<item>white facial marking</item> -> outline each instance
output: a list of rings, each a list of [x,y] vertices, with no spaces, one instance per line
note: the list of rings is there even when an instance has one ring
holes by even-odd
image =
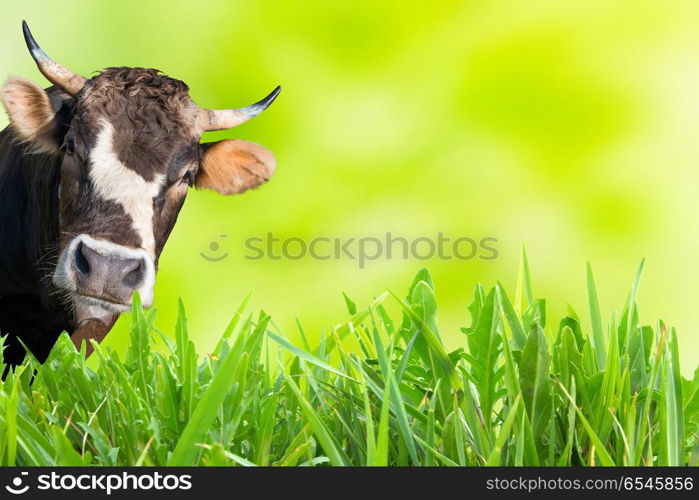
[[[148,182],[136,172],[125,166],[119,159],[113,148],[113,137],[114,127],[105,119],[101,119],[102,128],[97,137],[96,143],[91,153],[89,177],[101,197],[118,203],[131,218],[133,222],[133,228],[141,238],[143,248],[147,251],[151,258],[155,257],[154,235],[153,228],[153,199],[159,192],[165,176],[161,174],[156,175],[153,181]]]

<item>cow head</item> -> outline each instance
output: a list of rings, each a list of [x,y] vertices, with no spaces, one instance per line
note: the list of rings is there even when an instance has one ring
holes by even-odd
[[[228,140],[205,144],[199,142],[203,131],[230,129],[263,112],[279,94],[279,87],[260,102],[241,109],[209,110],[200,108],[189,98],[187,85],[152,69],[136,68],[110,68],[89,79],[73,73],[50,59],[36,43],[27,26],[22,23],[26,43],[41,73],[57,87],[48,91],[27,80],[12,77],[3,88],[1,97],[17,136],[31,148],[60,156],[59,219],[59,251],[52,279],[55,286],[69,297],[75,309],[76,320],[113,315],[129,308],[133,292],[138,291],[145,306],[151,306],[157,263],[190,187],[212,189],[226,195],[240,193],[260,185],[269,179],[275,168],[274,156],[262,146],[241,140]]]

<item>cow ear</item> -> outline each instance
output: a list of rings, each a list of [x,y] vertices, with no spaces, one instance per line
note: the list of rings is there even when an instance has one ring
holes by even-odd
[[[39,151],[57,154],[61,145],[61,120],[57,119],[63,103],[70,97],[59,91],[51,88],[48,92],[33,82],[15,76],[7,81],[0,92],[0,96],[13,128],[20,140],[31,144]]]
[[[267,182],[275,170],[276,162],[272,153],[267,149],[257,144],[241,140],[225,140],[201,145],[203,150],[201,164],[196,176],[195,183],[196,187],[210,189],[225,195],[241,193],[249,189],[255,188]]]

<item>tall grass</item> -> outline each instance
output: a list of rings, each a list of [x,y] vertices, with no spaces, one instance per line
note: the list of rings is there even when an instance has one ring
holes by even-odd
[[[661,322],[651,326],[641,326],[636,298],[642,265],[621,314],[603,326],[592,273],[588,266],[588,288],[591,331],[584,329],[574,310],[556,324],[546,319],[545,302],[534,295],[525,255],[518,287],[512,300],[500,283],[488,290],[478,284],[470,306],[471,325],[463,329],[463,347],[450,352],[445,349],[438,326],[434,284],[426,269],[419,272],[405,297],[386,292],[361,310],[346,296],[349,319],[322,336],[317,346],[310,345],[302,329],[296,345],[271,324],[268,314],[246,315],[244,301],[213,351],[200,358],[188,334],[185,313],[181,304],[173,341],[154,328],[155,313],[134,305],[131,344],[123,360],[116,352],[95,346],[99,367],[92,371],[64,334],[43,366],[30,358],[0,385],[0,464],[9,465],[431,465],[695,465],[699,456],[699,370],[691,381],[680,377],[677,336]],[[403,312],[392,318],[383,303],[396,300]]]

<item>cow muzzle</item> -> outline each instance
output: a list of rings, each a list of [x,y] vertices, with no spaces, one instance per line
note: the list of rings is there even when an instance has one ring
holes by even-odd
[[[58,287],[71,292],[76,303],[99,307],[112,312],[122,312],[129,309],[133,292],[139,292],[143,306],[148,307],[152,306],[155,275],[153,259],[146,251],[122,246],[103,240],[99,240],[84,234],[76,237],[68,244],[62,254],[54,274],[54,282]]]

